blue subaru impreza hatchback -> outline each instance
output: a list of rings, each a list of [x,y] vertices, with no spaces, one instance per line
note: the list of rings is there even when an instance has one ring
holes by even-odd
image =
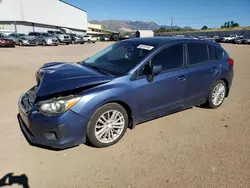
[[[156,37],[154,38],[140,38],[125,40],[111,45],[95,55],[81,62],[75,63],[54,62],[46,64],[37,71],[36,76],[37,84],[19,98],[19,111],[18,119],[22,130],[31,143],[56,148],[66,148],[85,143],[87,139],[91,144],[97,147],[105,147],[116,143],[122,138],[127,128],[134,128],[136,124],[201,104],[211,108],[216,108],[220,106],[229,93],[233,77],[233,68],[234,62],[219,44],[203,40]]]

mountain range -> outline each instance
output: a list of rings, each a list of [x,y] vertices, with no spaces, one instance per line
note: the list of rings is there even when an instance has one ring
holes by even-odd
[[[159,25],[156,23],[152,21],[150,22],[138,21],[120,20],[93,20],[89,22],[95,24],[100,24],[105,29],[117,31],[121,31],[128,32],[138,30],[155,30],[159,29],[163,27],[164,28],[170,29],[171,27],[171,26],[165,25]],[[181,30],[181,27],[177,26],[172,26],[173,30],[174,29],[180,28]],[[182,29],[193,29],[190,27],[185,27]]]

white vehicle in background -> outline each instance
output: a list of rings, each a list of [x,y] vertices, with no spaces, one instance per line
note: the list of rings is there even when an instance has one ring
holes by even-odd
[[[224,42],[229,42],[237,38],[238,37],[240,37],[238,35],[234,34],[224,37]]]
[[[87,42],[92,43],[90,42],[95,43],[97,40],[97,38],[93,36],[89,35],[85,35],[83,38],[84,41]]]

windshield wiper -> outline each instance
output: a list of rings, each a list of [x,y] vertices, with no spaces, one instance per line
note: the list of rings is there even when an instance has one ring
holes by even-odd
[[[83,65],[87,67],[89,67],[101,73],[106,75],[113,76],[113,75],[106,71],[100,68],[95,66],[89,65],[83,63],[80,65]]]

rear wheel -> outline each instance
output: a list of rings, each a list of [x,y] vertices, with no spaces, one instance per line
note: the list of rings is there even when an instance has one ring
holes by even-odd
[[[42,43],[43,46],[46,46],[46,41],[43,40]]]
[[[227,88],[225,82],[222,80],[220,80],[216,82],[213,86],[209,94],[206,104],[206,106],[213,109],[217,108],[222,105],[222,104],[224,101],[226,94]]]
[[[125,109],[120,105],[116,103],[110,103],[103,106],[97,110],[91,118],[88,125],[87,132],[87,137],[91,144],[97,147],[106,147],[112,145],[116,143],[122,138],[125,133],[128,126],[128,115]]]

